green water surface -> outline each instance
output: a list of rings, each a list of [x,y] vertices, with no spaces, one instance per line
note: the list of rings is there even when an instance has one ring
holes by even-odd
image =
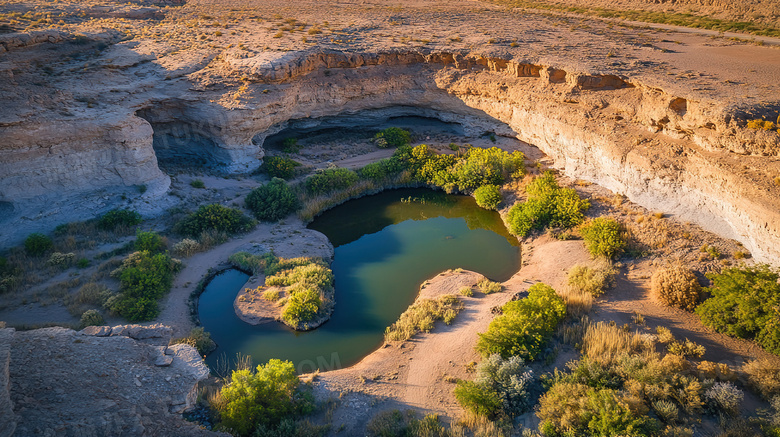
[[[211,280],[200,299],[199,313],[202,324],[220,347],[205,360],[213,367],[221,360],[233,361],[237,353],[251,355],[255,364],[263,363],[272,357],[294,361],[299,372],[307,372],[319,368],[324,371],[354,364],[382,344],[383,333],[415,299],[421,283],[444,270],[458,267],[479,272],[493,280],[505,281],[520,268],[519,243],[506,230],[497,212],[480,209],[472,198],[423,189],[393,190],[351,201],[327,211],[313,221],[309,227],[324,233],[336,247],[332,268],[334,273],[336,306],[331,320],[311,332],[295,332],[277,323],[254,326],[242,322],[233,312],[233,300],[247,279],[247,275],[236,270],[227,271]]]

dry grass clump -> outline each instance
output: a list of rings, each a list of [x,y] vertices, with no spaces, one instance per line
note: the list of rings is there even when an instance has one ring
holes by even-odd
[[[727,364],[708,361],[701,361],[697,366],[698,377],[703,380],[708,379],[719,381],[736,381],[737,375]]]
[[[216,348],[216,343],[211,338],[209,333],[202,327],[197,327],[192,329],[187,337],[177,338],[170,339],[169,345],[180,344],[187,344],[196,348],[200,354],[205,356]]]
[[[595,262],[593,267],[578,265],[574,266],[568,273],[568,285],[575,290],[584,293],[588,293],[594,296],[599,296],[604,293],[607,288],[614,286],[615,280],[615,275],[617,271],[609,260],[600,258]]]
[[[592,293],[570,286],[565,287],[560,287],[556,292],[563,300],[566,305],[567,310],[567,314],[574,317],[578,317],[589,313],[592,307],[594,297]]]
[[[591,359],[603,365],[608,365],[625,353],[634,353],[649,350],[652,344],[648,339],[637,332],[628,332],[616,326],[603,322],[589,325],[583,337],[583,353]]]
[[[652,276],[651,281],[651,293],[654,299],[667,306],[671,306],[680,308],[691,311],[695,308],[698,302],[701,288],[696,277],[691,270],[682,265],[679,261],[657,270]]]
[[[502,287],[500,283],[488,280],[487,278],[481,280],[477,283],[477,287],[479,291],[485,294],[491,294],[496,293],[502,291]]]
[[[460,294],[467,297],[472,297],[473,295],[473,291],[472,287],[464,286],[459,290],[459,294]]]
[[[448,326],[463,307],[463,303],[454,295],[444,295],[434,299],[422,299],[416,302],[411,306],[400,316],[398,321],[385,330],[385,341],[403,341],[407,340],[419,332],[428,332],[433,328],[435,320],[443,320]]]
[[[780,365],[768,359],[762,359],[749,362],[742,367],[742,372],[748,384],[766,399],[769,400],[775,396],[780,395]]]

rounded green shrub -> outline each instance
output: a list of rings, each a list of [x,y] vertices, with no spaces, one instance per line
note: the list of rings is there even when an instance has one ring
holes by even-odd
[[[602,256],[609,258],[613,258],[616,254],[620,253],[626,245],[621,224],[613,219],[599,217],[594,219],[589,223],[582,227],[581,232],[587,249],[593,257]]]
[[[517,203],[509,210],[507,220],[509,224],[509,231],[513,234],[524,238],[533,230],[541,230],[548,226],[567,229],[582,223],[584,216],[583,212],[590,207],[589,201],[580,197],[574,189],[560,187],[552,173],[547,172],[529,183],[526,189],[528,197],[526,201]]]
[[[24,242],[24,246],[25,250],[28,255],[38,257],[43,255],[53,248],[53,241],[46,235],[39,233],[35,233],[28,235]]]
[[[322,304],[319,293],[311,289],[303,288],[292,293],[285,308],[282,313],[282,318],[288,325],[299,328],[306,323],[311,321],[316,318]]]
[[[103,316],[97,311],[93,309],[91,309],[84,312],[81,317],[80,322],[80,329],[90,326],[101,326],[105,324]]]
[[[260,168],[261,171],[272,177],[276,177],[288,180],[293,178],[296,173],[296,168],[301,166],[300,163],[289,158],[274,156],[268,156],[264,158],[263,163]]]
[[[246,198],[246,207],[251,210],[257,219],[267,221],[277,221],[290,214],[300,208],[300,202],[296,194],[290,186],[283,180],[279,178],[273,178],[269,183],[253,190]]]
[[[136,234],[136,240],[134,246],[136,251],[148,251],[152,253],[164,252],[167,247],[166,243],[163,237],[154,232],[138,231]]]
[[[490,184],[492,185],[483,185],[475,190],[474,195],[477,205],[486,209],[496,210],[502,199],[499,186]]]
[[[396,127],[391,127],[381,131],[375,135],[375,142],[379,148],[395,148],[407,145],[409,145],[411,138],[411,134],[406,130]]]
[[[178,222],[174,227],[174,231],[179,234],[192,237],[196,237],[205,231],[219,231],[231,234],[248,231],[254,227],[256,222],[250,218],[245,216],[240,210],[223,206],[219,204],[211,204],[199,207],[199,209]]]
[[[98,219],[97,223],[97,227],[103,230],[114,230],[118,227],[122,226],[129,227],[140,224],[142,221],[140,214],[134,211],[125,209],[115,209],[110,211],[109,211]]]
[[[321,195],[329,193],[336,190],[340,190],[348,188],[355,184],[359,179],[357,173],[351,170],[343,168],[330,168],[318,172],[308,177],[305,182],[306,191],[314,195]]]

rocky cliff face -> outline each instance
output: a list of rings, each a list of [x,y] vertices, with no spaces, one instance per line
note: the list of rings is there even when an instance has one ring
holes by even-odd
[[[0,162],[0,199],[18,210],[49,195],[89,189],[146,184],[163,194],[169,182],[156,163],[186,160],[219,172],[238,173],[254,170],[262,161],[264,138],[283,129],[292,121],[310,120],[311,126],[330,116],[358,114],[364,111],[420,114],[459,124],[468,136],[489,132],[514,137],[539,147],[568,175],[601,184],[648,208],[664,211],[743,243],[759,260],[780,263],[780,188],[771,177],[780,173],[778,133],[745,128],[745,116],[715,99],[670,93],[639,78],[515,61],[499,57],[455,52],[303,52],[262,52],[254,56],[223,56],[211,64],[224,77],[242,77],[240,89],[225,87],[212,72],[195,72],[189,79],[199,85],[185,90],[179,81],[151,96],[135,95],[135,113],[117,111],[99,118],[91,111],[74,123],[55,120],[10,124],[0,127],[6,141]],[[18,235],[4,234],[2,242],[18,241]],[[122,100],[111,104],[122,108]]]
[[[20,332],[9,329],[0,329],[0,389],[0,435],[8,435],[37,436],[115,435],[120,436],[171,435],[216,435],[184,421],[178,413],[194,405],[198,382],[208,376],[208,369],[194,348],[187,345],[167,346],[172,329],[162,326],[125,325],[113,327],[91,327],[79,332],[62,328],[49,328]]]

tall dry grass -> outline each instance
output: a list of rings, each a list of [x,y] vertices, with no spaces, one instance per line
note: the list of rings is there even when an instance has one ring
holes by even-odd
[[[628,332],[621,328],[604,322],[597,322],[599,323],[589,325],[583,337],[582,353],[591,359],[605,365],[610,365],[616,361],[621,355],[628,353],[639,353],[645,351],[650,351],[653,347],[652,341],[637,332]]]

